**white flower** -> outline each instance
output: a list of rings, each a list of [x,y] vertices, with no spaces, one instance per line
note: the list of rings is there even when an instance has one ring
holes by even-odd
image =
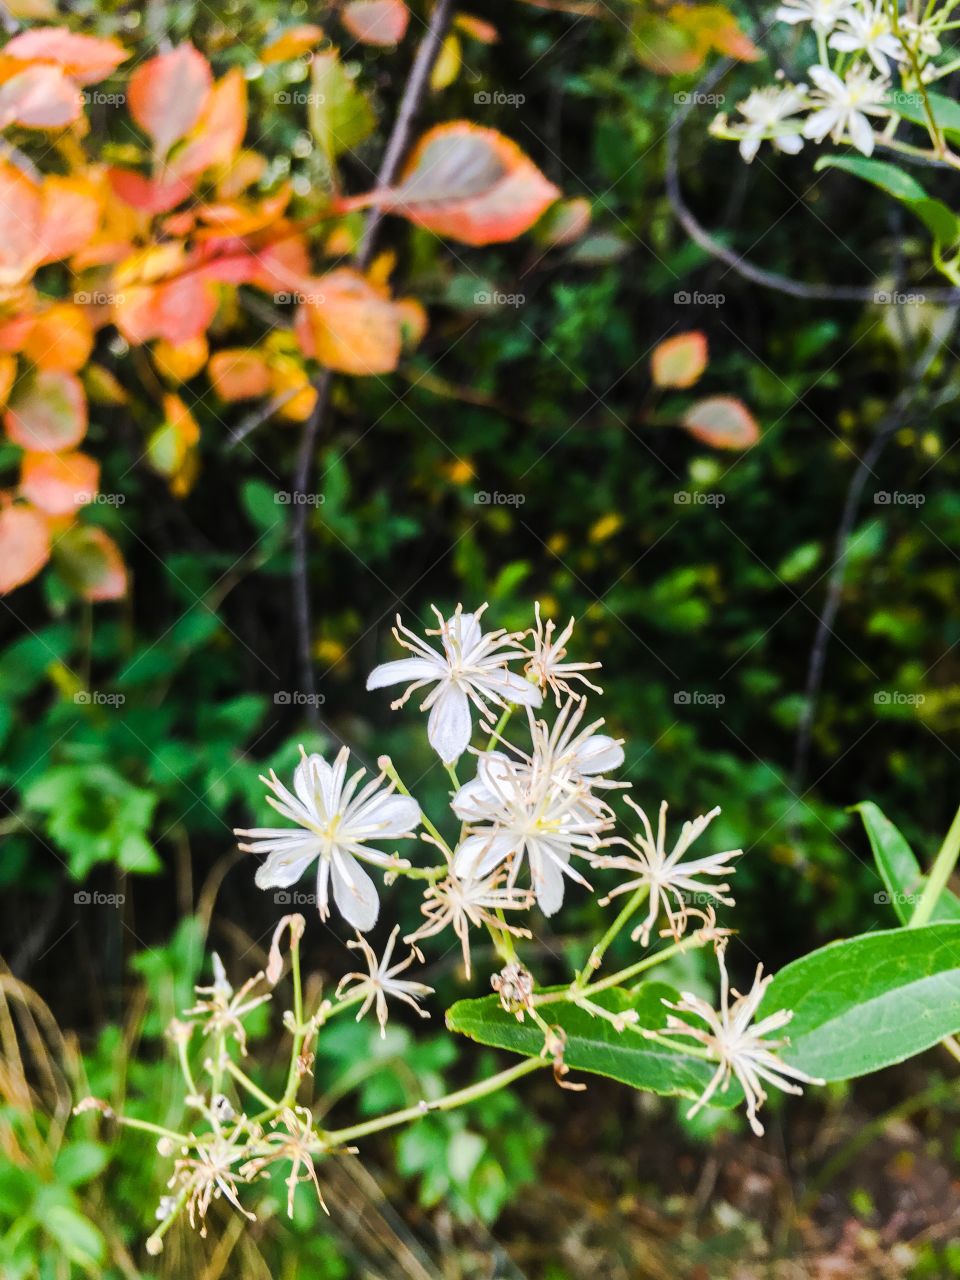
[[[406,970],[413,962],[417,954],[413,949],[403,962],[390,967],[390,963],[400,928],[397,924],[391,933],[382,957],[379,961],[367,941],[359,934],[356,941],[347,942],[347,946],[362,951],[368,967],[368,973],[353,972],[344,976],[338,985],[336,995],[339,999],[354,983],[353,994],[365,996],[355,1020],[359,1021],[374,1003],[381,1031],[381,1038],[385,1038],[388,1015],[387,996],[406,1002],[423,1018],[429,1018],[429,1013],[418,1006],[417,999],[433,993],[433,989],[419,982],[400,979],[396,975]]]
[[[488,713],[487,701],[502,707],[515,703],[538,707],[543,699],[537,687],[507,667],[508,662],[527,656],[518,643],[522,633],[509,633],[503,629],[484,634],[480,622],[486,603],[474,613],[463,613],[459,604],[453,616],[447,620],[434,608],[440,627],[425,633],[441,637],[442,653],[403,626],[398,615],[394,634],[401,645],[416,656],[382,664],[374,669],[367,681],[368,691],[412,680],[402,697],[391,704],[394,710],[402,706],[415,690],[431,685],[436,685],[421,705],[421,710],[430,710],[427,738],[445,763],[455,763],[467,748],[472,732],[470,701],[484,714]]]
[[[566,627],[554,638],[556,625],[552,619],[543,622],[540,612],[540,604],[536,601],[535,608],[536,627],[529,633],[533,643],[531,648],[525,651],[530,655],[524,671],[545,695],[547,688],[552,689],[558,708],[560,704],[560,695],[562,691],[574,698],[582,697],[571,686],[571,681],[578,681],[597,694],[601,694],[602,690],[587,679],[583,672],[600,668],[602,663],[565,662],[567,644],[573,632],[575,619],[571,618]]]
[[[918,20],[910,14],[902,14],[899,20],[900,33],[904,43],[909,47],[915,49],[925,57],[936,57],[941,53],[942,47],[936,31],[929,22],[924,19]],[[932,69],[924,67],[924,73]]]
[[[796,113],[807,107],[806,84],[785,87],[769,86],[754,90],[737,106],[745,121],[744,125],[737,124],[733,127],[740,138],[739,150],[743,159],[748,163],[754,159],[762,141],[769,140],[777,150],[794,155],[802,149],[803,139]]]
[[[892,32],[888,15],[881,0],[878,4],[862,3],[847,11],[839,21],[837,29],[829,39],[829,47],[845,53],[865,53],[879,73],[885,76],[890,74],[889,58],[899,62],[905,55],[901,42]]]
[[[851,8],[850,0],[787,0],[777,10],[775,16],[777,20],[792,25],[807,22],[811,23],[815,32],[828,33]]]
[[[606,722],[601,718],[584,727],[580,727],[588,704],[583,697],[578,702],[572,694],[561,708],[551,728],[528,712],[532,745],[531,766],[553,775],[569,774],[591,787],[604,789],[629,785],[606,779],[603,775],[622,766],[624,762],[623,740],[597,732]]]
[[[288,887],[297,882],[312,862],[318,859],[317,900],[321,919],[329,918],[329,889],[331,880],[334,900],[343,917],[358,930],[367,931],[376,923],[380,899],[374,882],[357,859],[388,868],[403,865],[401,859],[372,847],[370,843],[412,838],[422,815],[415,799],[394,793],[393,783],[385,787],[382,773],[357,790],[366,770],[361,768],[346,780],[349,749],[344,746],[331,767],[319,754],[306,755],[301,747],[302,759],[295,771],[292,794],[271,770],[270,777],[261,779],[276,793],[266,799],[281,815],[298,824],[298,828],[267,828],[235,831],[235,835],[250,837],[254,843],[239,845],[242,850],[269,855],[255,875],[259,888]]]
[[[436,935],[448,926],[452,927],[461,944],[466,976],[470,977],[471,965],[469,930],[471,925],[476,928],[486,927],[511,933],[516,937],[531,938],[529,930],[509,924],[493,913],[529,908],[533,901],[533,894],[505,883],[506,871],[502,868],[495,869],[491,874],[479,877],[467,866],[461,875],[451,866],[446,876],[431,884],[425,892],[421,910],[426,920],[415,932],[404,938],[411,945],[423,938]]]
[[[203,1020],[205,1035],[216,1033],[231,1034],[237,1041],[241,1054],[246,1054],[246,1034],[242,1019],[255,1008],[271,999],[270,992],[252,997],[251,993],[265,975],[259,971],[246,981],[236,993],[227,977],[225,969],[218,953],[212,952],[214,980],[211,986],[195,986],[196,995],[209,998],[198,1000],[194,1006],[183,1013],[185,1017]]]
[[[764,1041],[765,1036],[785,1026],[793,1018],[793,1012],[782,1009],[750,1026],[773,975],[762,978],[762,965],[758,965],[752,989],[744,996],[733,990],[734,1002],[730,1003],[730,990],[725,961],[725,943],[717,947],[721,979],[720,1008],[716,1011],[707,1001],[684,991],[678,1004],[662,1001],[669,1009],[698,1016],[707,1024],[706,1029],[692,1026],[684,1020],[670,1015],[666,1029],[675,1035],[686,1035],[703,1045],[719,1066],[703,1094],[688,1112],[690,1118],[707,1103],[719,1086],[722,1093],[728,1089],[732,1075],[736,1076],[745,1094],[749,1123],[754,1133],[761,1136],[765,1130],[757,1116],[758,1109],[766,1099],[763,1080],[786,1092],[799,1095],[803,1091],[793,1080],[822,1086],[825,1082],[781,1061],[775,1054],[790,1042],[786,1039]]]
[[[528,858],[532,883],[539,906],[546,916],[553,915],[563,902],[565,874],[590,889],[589,883],[569,865],[572,854],[588,856],[601,846],[601,835],[611,826],[606,807],[591,796],[588,782],[568,770],[555,773],[538,765],[537,757],[517,762],[498,750],[479,754],[476,778],[458,791],[450,804],[456,814],[471,825],[456,851],[454,866],[458,873],[483,877],[512,856],[508,883],[514,884],[524,855]]]
[[[624,797],[641,819],[644,831],[636,834],[636,845],[617,836],[609,843],[625,845],[631,851],[628,857],[604,857],[597,865],[634,872],[636,877],[617,887],[600,902],[605,903],[620,894],[634,891],[644,885],[649,887],[649,908],[646,920],[633,931],[632,937],[646,946],[662,905],[675,939],[685,931],[689,910],[683,896],[684,892],[707,896],[726,905],[733,905],[733,899],[727,896],[729,884],[702,881],[700,877],[729,875],[735,871],[730,859],[742,856],[743,850],[726,851],[683,862],[684,854],[720,812],[718,807],[692,821],[684,822],[679,838],[671,851],[666,852],[666,800],[661,805],[656,840],[645,811],[629,797]]]
[[[874,133],[866,114],[888,114],[884,103],[889,86],[885,80],[873,80],[870,67],[863,65],[853,66],[843,80],[828,68],[818,65],[810,68],[810,77],[818,88],[813,96],[817,107],[806,120],[803,131],[805,137],[821,141],[829,134],[836,144],[846,132],[854,146],[865,155],[870,156],[874,146]]]

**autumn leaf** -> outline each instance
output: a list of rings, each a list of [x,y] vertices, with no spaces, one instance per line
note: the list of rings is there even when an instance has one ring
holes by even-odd
[[[401,215],[439,235],[477,246],[514,239],[528,229],[561,193],[514,143],[497,131],[460,121],[434,127],[418,142],[398,186],[339,202],[342,212],[373,205]]]
[[[40,225],[37,234],[36,266],[70,257],[93,238],[99,226],[102,208],[102,197],[96,185],[86,178],[51,175],[44,179],[41,194]]]
[[[393,46],[403,39],[409,22],[409,10],[403,0],[349,0],[341,14],[341,20],[345,28],[360,42],[377,46]]]
[[[16,124],[28,129],[57,129],[66,127],[78,119],[82,113],[82,100],[76,85],[57,66],[37,64],[15,75],[0,86],[0,129]]]
[[[277,63],[301,57],[312,49],[326,37],[322,28],[314,24],[301,24],[283,30],[266,43],[261,53],[261,61],[266,64]]]
[[[98,83],[116,69],[129,55],[117,41],[75,33],[64,27],[40,27],[15,35],[3,49],[4,56],[32,63],[49,63],[59,67],[79,85]]]
[[[689,433],[704,443],[717,448],[740,449],[750,447],[758,441],[760,436],[759,426],[750,412],[739,399],[727,396],[716,396],[697,401],[682,415],[681,424]]]
[[[335,48],[316,53],[311,60],[311,96],[308,105],[308,118],[311,132],[322,154],[329,163],[341,154],[352,149],[370,135],[376,125],[376,118],[368,100],[345,70]]]
[[[303,292],[310,298],[297,309],[295,331],[303,353],[335,371],[358,375],[382,374],[393,371],[399,359],[402,342],[401,318],[395,305],[379,293],[362,274],[350,268],[339,268],[308,283]]]
[[[22,348],[23,354],[40,369],[74,373],[84,367],[92,351],[94,339],[93,330],[86,312],[79,306],[66,302],[53,303],[37,316]]]
[[[147,457],[152,468],[167,479],[171,490],[178,497],[184,497],[189,491],[199,470],[196,448],[200,438],[199,426],[190,410],[177,395],[167,394],[163,401],[165,420],[151,435],[147,443]]]
[[[15,355],[8,352],[0,350],[0,405],[5,405],[16,378],[17,362]]]
[[[259,398],[269,393],[271,385],[271,377],[269,363],[262,353],[255,350],[235,349],[225,349],[215,354],[209,362],[208,373],[212,385],[221,399],[228,402]]]
[[[708,346],[706,336],[697,330],[671,336],[657,345],[651,356],[651,371],[654,384],[658,387],[688,388],[696,383],[702,375],[708,363]]]
[[[6,594],[33,578],[46,564],[50,556],[50,530],[44,518],[29,506],[18,504],[0,507],[0,594]]]
[[[213,86],[197,122],[171,162],[171,171],[181,177],[195,177],[208,169],[229,166],[241,148],[247,125],[247,95],[246,80],[239,68],[235,68]]]
[[[206,336],[201,334],[180,344],[173,344],[163,340],[157,341],[152,350],[153,361],[158,370],[168,379],[173,382],[184,382],[196,376],[206,365],[209,355],[209,350]]]
[[[574,243],[582,237],[589,228],[592,216],[591,204],[587,198],[580,196],[557,202],[545,215],[537,228],[537,234],[541,241],[549,247],[561,247]]]
[[[128,85],[128,103],[131,116],[153,141],[156,153],[164,158],[173,145],[185,136],[197,122],[206,103],[212,87],[212,74],[207,59],[188,42],[148,60],[134,71]]]
[[[88,525],[73,525],[58,538],[53,549],[54,562],[62,578],[81,598],[94,602],[114,600],[123,597],[127,588],[127,572],[119,549],[111,537],[101,528]]]
[[[191,195],[193,189],[192,184],[179,178],[171,177],[167,170],[161,178],[149,178],[133,170],[112,167],[106,174],[113,191],[122,201],[141,212],[152,216],[169,212]]]
[[[160,284],[125,285],[115,301],[113,310],[114,320],[120,333],[135,346],[154,339],[162,339],[177,346],[205,334],[213,319],[217,306],[216,284],[192,272]]]
[[[29,451],[58,452],[73,448],[85,435],[87,427],[87,405],[82,385],[74,374],[50,370],[40,370],[15,387],[3,417],[7,435],[12,442]]]
[[[60,453],[25,453],[21,460],[20,491],[35,507],[50,516],[71,515],[83,505],[93,500],[99,488],[99,465],[95,459],[81,452]]]
[[[10,162],[0,162],[0,288],[6,288],[21,284],[32,272],[36,258],[36,235],[41,216],[40,187]]]
[[[487,21],[470,14],[460,13],[454,17],[454,25],[464,34],[470,38],[487,45],[496,43],[499,39],[499,34],[496,27]]]

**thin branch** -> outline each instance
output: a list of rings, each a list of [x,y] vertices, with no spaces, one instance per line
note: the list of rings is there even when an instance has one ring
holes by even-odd
[[[420,108],[451,17],[453,0],[437,0],[410,70],[375,185],[377,190],[392,185],[410,144],[413,125]],[[319,723],[312,649],[312,633],[308,562],[308,533],[309,505],[301,501],[296,503],[293,513],[293,589],[300,690],[305,696],[308,722],[315,728]],[[304,425],[296,460],[293,484],[294,494],[305,494],[309,485],[317,439],[329,410],[332,376],[330,369],[324,369],[314,381],[318,400]],[[359,269],[364,270],[372,259],[377,232],[383,215],[381,210],[373,209],[368,213],[356,260]]]

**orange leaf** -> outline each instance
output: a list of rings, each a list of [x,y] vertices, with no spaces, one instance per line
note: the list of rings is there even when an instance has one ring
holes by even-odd
[[[323,365],[340,372],[362,375],[387,373],[395,369],[400,356],[402,337],[401,318],[394,304],[385,298],[358,272],[350,268],[338,268],[310,282],[306,301],[298,309],[295,322],[295,331],[302,350]]]
[[[302,24],[285,29],[271,39],[263,48],[260,59],[265,64],[281,62],[297,58],[308,52],[324,39],[325,33],[322,28],[314,24]]]
[[[26,505],[8,505],[0,508],[0,594],[6,594],[34,577],[46,563],[50,555],[50,533],[46,522],[41,515]]]
[[[54,548],[54,558],[59,572],[68,584],[84,599],[95,602],[118,599],[125,594],[127,587],[127,572],[119,549],[111,537],[101,528],[88,525],[73,525],[58,539]]]
[[[40,369],[77,372],[87,363],[93,347],[93,330],[87,314],[82,308],[71,303],[54,303],[38,316],[31,329],[22,351],[31,362]]]
[[[40,188],[16,166],[7,162],[0,162],[0,288],[9,288],[22,282],[32,274],[36,260],[36,238],[41,216],[41,203]]]
[[[173,209],[192,193],[192,184],[177,178],[170,178],[166,173],[161,179],[150,179],[133,170],[114,168],[108,170],[107,177],[114,192],[122,201],[141,212],[153,215],[165,213]]]
[[[271,374],[268,362],[260,352],[254,350],[226,349],[217,353],[210,359],[208,371],[210,380],[220,398],[228,402],[264,397],[271,389]]]
[[[28,451],[57,452],[73,448],[83,437],[87,428],[87,405],[82,385],[74,374],[41,370],[18,385],[11,396],[4,417],[6,432],[11,441]]]
[[[392,46],[402,40],[409,22],[409,10],[403,0],[349,0],[342,11],[341,20],[345,28],[361,43],[379,46]]]
[[[75,178],[53,175],[45,178],[42,190],[42,220],[38,233],[38,265],[70,257],[93,239],[99,226],[102,207],[101,197],[93,183],[84,178]]]
[[[492,24],[473,15],[461,13],[454,18],[454,25],[467,36],[484,44],[495,44],[499,39],[498,29]]]
[[[203,334],[177,345],[161,340],[156,343],[152,352],[154,363],[163,375],[174,382],[184,382],[195,376],[206,365],[209,353],[207,340]]]
[[[213,86],[199,119],[172,162],[171,170],[178,175],[193,177],[212,167],[226,167],[231,164],[242,145],[247,125],[247,97],[246,80],[239,68],[235,68]]]
[[[560,193],[514,143],[495,130],[460,121],[434,127],[417,144],[398,187],[340,202],[343,210],[376,204],[438,234],[476,246],[513,239],[528,229]]]
[[[130,55],[115,41],[75,33],[64,27],[42,27],[23,32],[13,38],[3,49],[3,55],[28,62],[54,63],[79,84],[93,84],[105,78]]]
[[[189,273],[166,283],[126,286],[116,299],[114,306],[114,320],[122,335],[134,346],[155,339],[163,339],[177,346],[205,333],[213,319],[217,306],[216,286],[210,281],[199,278],[196,273]]]
[[[29,129],[55,129],[64,128],[79,118],[82,112],[82,100],[75,84],[57,66],[37,64],[15,75],[0,86],[0,129],[16,124]]]
[[[708,360],[708,346],[706,337],[701,331],[691,331],[669,337],[657,345],[651,356],[651,371],[654,384],[658,387],[688,388],[697,382],[705,370]]]
[[[62,453],[24,453],[21,462],[20,491],[37,508],[51,516],[71,515],[81,506],[93,500],[99,487],[99,464],[91,457],[81,452]]]
[[[170,51],[156,56],[136,69],[130,79],[128,87],[129,114],[151,139],[158,155],[165,156],[172,145],[184,137],[197,122],[209,96],[212,84],[212,74],[206,58],[189,43],[184,43]]]
[[[716,396],[697,401],[683,414],[681,425],[697,439],[716,448],[741,449],[750,447],[760,439],[759,426],[746,406],[737,398],[726,396]]]
[[[5,404],[15,381],[17,368],[17,361],[15,355],[7,352],[0,352],[0,405]]]

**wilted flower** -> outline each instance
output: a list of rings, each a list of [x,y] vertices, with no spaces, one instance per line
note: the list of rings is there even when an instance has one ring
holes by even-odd
[[[441,637],[442,652],[437,651],[403,625],[398,617],[394,634],[400,644],[416,656],[382,664],[374,669],[367,681],[368,691],[407,681],[412,682],[400,699],[390,705],[397,710],[417,690],[434,684],[420,708],[429,711],[427,738],[445,763],[455,763],[467,748],[472,734],[471,702],[486,715],[489,701],[501,707],[514,703],[538,707],[542,699],[538,688],[508,668],[507,662],[527,656],[519,644],[522,635],[501,629],[484,634],[480,622],[486,603],[474,613],[463,613],[461,604],[447,621],[434,607],[440,626],[425,633]]]
[[[733,899],[725,896],[729,889],[728,883],[703,882],[701,877],[730,875],[736,870],[729,860],[743,855],[743,850],[726,851],[683,862],[684,854],[720,812],[719,807],[683,825],[680,836],[670,852],[666,851],[666,800],[661,805],[656,839],[645,811],[628,796],[625,801],[637,812],[643,825],[643,832],[635,833],[636,844],[617,836],[609,843],[623,845],[631,851],[629,856],[604,857],[599,865],[635,873],[635,877],[614,889],[602,902],[646,885],[649,889],[649,907],[646,920],[633,931],[632,937],[647,945],[662,905],[674,936],[679,938],[686,926],[688,908],[683,896],[684,892],[701,894],[728,905],[733,905]]]
[[[358,936],[357,940],[348,942],[347,946],[361,951],[368,966],[368,973],[353,972],[344,976],[338,985],[336,994],[339,999],[354,983],[353,994],[365,997],[355,1020],[359,1021],[374,1003],[381,1031],[381,1038],[385,1037],[388,1014],[387,997],[397,998],[409,1005],[423,1018],[429,1018],[429,1013],[418,1006],[417,999],[433,993],[433,989],[419,982],[399,979],[397,975],[406,970],[416,958],[416,952],[412,950],[406,960],[390,968],[390,963],[400,928],[397,924],[391,933],[381,959],[378,961],[375,953],[363,937]]]
[[[190,1225],[195,1228],[199,1219],[201,1237],[206,1235],[205,1217],[212,1200],[222,1196],[249,1220],[256,1221],[255,1215],[243,1207],[239,1200],[238,1179],[242,1182],[251,1180],[233,1167],[246,1155],[246,1145],[236,1143],[236,1130],[232,1136],[214,1132],[207,1140],[197,1142],[194,1155],[182,1157],[175,1162],[173,1175],[167,1185],[187,1193],[186,1206]]]
[[[381,774],[356,791],[367,770],[360,768],[347,781],[346,773],[349,749],[344,746],[331,767],[319,754],[306,755],[301,746],[302,759],[293,776],[294,795],[272,774],[263,780],[276,794],[266,799],[283,816],[298,824],[301,829],[273,828],[238,830],[235,834],[252,838],[253,843],[240,845],[241,850],[270,855],[255,875],[259,888],[288,887],[297,882],[310,864],[318,859],[317,900],[321,919],[329,918],[329,884],[332,879],[333,899],[344,918],[359,931],[371,930],[379,913],[379,896],[375,883],[357,859],[385,867],[400,865],[397,857],[372,847],[370,842],[412,838],[421,816],[419,805],[412,798],[394,793],[394,784],[385,785]]]
[[[879,73],[885,76],[890,74],[889,58],[897,61],[903,58],[904,50],[900,41],[892,32],[890,21],[882,0],[876,4],[862,2],[844,13],[829,40],[829,47],[845,53],[862,53],[867,55]]]
[[[248,1181],[278,1161],[290,1162],[290,1170],[286,1180],[288,1217],[293,1218],[295,1191],[300,1183],[311,1182],[316,1192],[321,1207],[329,1214],[319,1183],[313,1159],[318,1150],[318,1139],[313,1128],[313,1120],[309,1109],[305,1108],[284,1108],[278,1121],[273,1122],[274,1130],[260,1139],[266,1150],[257,1154],[244,1165],[240,1172]],[[282,1123],[282,1130],[275,1126]]]
[[[858,65],[851,68],[843,79],[826,67],[818,65],[810,68],[809,74],[816,87],[813,97],[816,108],[806,119],[803,131],[805,137],[821,141],[829,134],[836,144],[846,132],[854,146],[868,157],[874,149],[874,132],[866,114],[887,114],[885,100],[889,86],[886,81],[872,78],[870,66]]]
[[[766,1098],[762,1080],[784,1091],[799,1095],[803,1090],[793,1081],[821,1085],[825,1082],[783,1062],[775,1054],[789,1043],[787,1038],[769,1041],[763,1038],[788,1024],[794,1015],[792,1011],[782,1009],[750,1025],[773,975],[762,978],[762,965],[758,965],[752,989],[744,996],[733,990],[734,1002],[730,1003],[731,992],[725,962],[725,943],[717,947],[721,984],[719,1010],[715,1010],[708,1002],[685,991],[677,1004],[662,1001],[669,1009],[698,1016],[707,1024],[706,1029],[692,1026],[684,1020],[670,1015],[666,1028],[670,1033],[688,1036],[704,1046],[719,1065],[703,1094],[687,1113],[692,1118],[718,1090],[727,1091],[733,1074],[742,1086],[746,1100],[748,1118],[752,1131],[759,1136],[765,1131],[756,1113]]]
[[[600,695],[603,690],[592,684],[583,673],[601,667],[602,663],[565,662],[566,645],[573,633],[575,619],[571,618],[566,627],[554,638],[556,624],[552,619],[543,622],[538,601],[535,605],[535,627],[530,633],[532,647],[524,652],[530,655],[524,671],[544,695],[549,687],[552,691],[559,708],[561,692],[576,698],[583,696],[571,687],[571,681],[578,681]]]
[[[451,866],[446,876],[431,884],[425,892],[421,908],[425,921],[416,931],[405,938],[406,943],[414,944],[420,939],[436,935],[448,926],[452,927],[461,943],[466,975],[470,977],[471,963],[469,929],[483,926],[508,932],[517,937],[531,938],[529,930],[509,924],[493,913],[528,908],[533,904],[533,894],[505,883],[507,876],[506,869],[500,868],[485,876],[478,877],[469,867],[460,874]]]
[[[250,978],[235,992],[226,975],[225,969],[219,956],[215,951],[212,955],[214,980],[211,986],[196,986],[195,993],[206,998],[198,1000],[194,1006],[184,1012],[184,1016],[196,1018],[201,1021],[206,1034],[229,1033],[234,1036],[242,1053],[246,1054],[246,1034],[242,1019],[252,1010],[271,999],[270,993],[250,997],[250,994],[264,976],[260,971]],[[187,1029],[186,1025],[175,1020],[172,1025],[174,1038],[181,1034],[179,1028]]]

